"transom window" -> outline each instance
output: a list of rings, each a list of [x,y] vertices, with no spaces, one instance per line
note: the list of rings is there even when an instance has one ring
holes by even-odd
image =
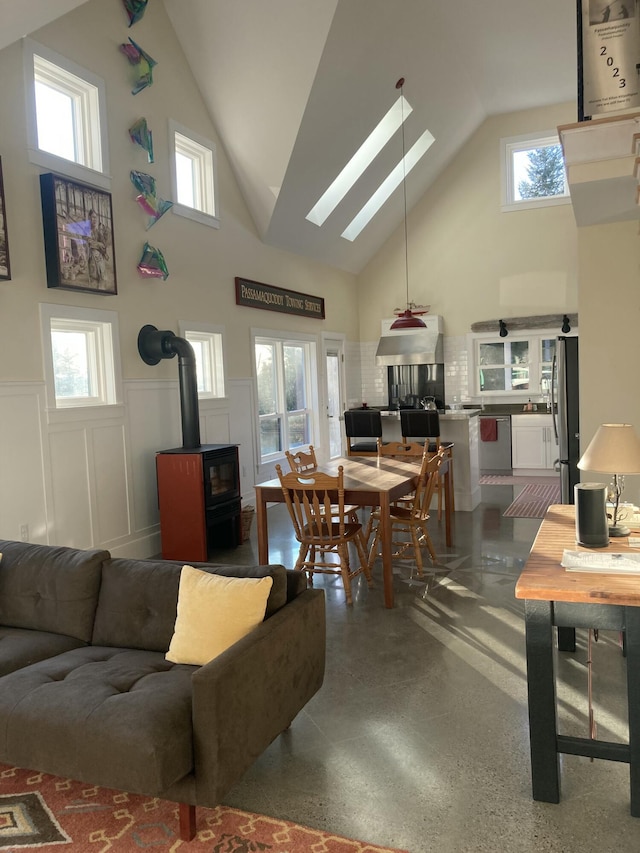
[[[502,158],[502,211],[544,206],[561,203],[568,203],[570,199],[564,164],[563,152],[557,133],[550,132],[546,134],[518,136],[501,140]]]
[[[105,85],[99,77],[45,47],[24,39],[25,72],[28,90],[32,95],[27,104],[29,155],[32,162],[80,179],[89,179],[107,189],[110,182],[108,175],[108,152],[106,134]]]
[[[186,322],[181,324],[182,334],[193,348],[196,362],[197,389],[199,398],[225,398],[225,381],[223,337],[222,327]]]
[[[170,120],[169,125],[170,145],[172,154],[171,163],[174,202],[173,211],[181,215],[214,227],[219,227],[219,221],[217,217],[217,184],[216,153],[214,143]]]
[[[117,336],[117,316],[115,312],[76,308],[67,306],[41,305],[41,314],[47,383],[50,402],[54,408],[62,408],[113,405],[119,402],[119,361],[116,348]]]
[[[293,341],[256,337],[254,343],[258,407],[260,454],[262,462],[281,456],[285,449],[290,449],[313,443],[313,401],[315,394],[312,385],[312,362],[315,357],[315,345],[306,341]]]

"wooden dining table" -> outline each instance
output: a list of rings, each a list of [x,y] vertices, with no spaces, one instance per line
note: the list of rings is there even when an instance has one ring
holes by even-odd
[[[394,606],[391,523],[389,510],[391,503],[410,493],[416,486],[420,465],[415,461],[407,461],[384,457],[340,457],[318,467],[319,471],[336,477],[338,469],[342,465],[344,476],[345,503],[363,506],[380,507],[381,547],[383,570],[384,602],[387,609]],[[258,557],[261,564],[269,563],[267,507],[269,503],[283,503],[285,499],[279,479],[275,479],[255,485],[256,503],[256,518],[258,545]],[[451,546],[451,494],[448,461],[444,460],[439,471],[444,479],[446,544]]]

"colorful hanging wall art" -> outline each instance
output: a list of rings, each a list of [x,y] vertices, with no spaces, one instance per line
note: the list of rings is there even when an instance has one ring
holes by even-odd
[[[161,251],[146,242],[144,246],[142,255],[137,268],[142,276],[148,278],[163,278],[165,281],[169,275],[168,269]]]
[[[148,127],[146,119],[142,117],[135,122],[129,129],[129,134],[131,141],[144,149],[147,153],[149,163],[154,164],[152,133]]]
[[[136,23],[142,18],[145,12],[148,0],[123,0],[123,4],[129,18],[129,27],[133,26]]]
[[[153,83],[152,69],[158,63],[148,54],[134,41],[129,37],[130,44],[121,44],[120,48],[134,68],[136,76],[134,82],[134,87],[131,92],[135,95]]]
[[[139,193],[136,197],[136,200],[143,210],[148,214],[149,218],[147,226],[147,230],[168,210],[173,206],[173,202],[161,198],[157,195],[155,179],[150,175],[134,170],[130,171],[130,178]]]

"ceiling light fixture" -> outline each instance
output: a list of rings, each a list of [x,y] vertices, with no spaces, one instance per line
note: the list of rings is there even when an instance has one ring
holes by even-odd
[[[563,320],[561,330],[563,334],[568,334],[571,330],[570,321],[569,317],[566,313],[563,317]]]
[[[391,330],[401,330],[417,328],[425,328],[426,324],[418,315],[428,313],[424,306],[416,306],[409,298],[408,240],[407,217],[406,178],[405,128],[403,120],[401,125],[402,139],[402,155],[403,172],[402,177],[404,209],[405,268],[406,290],[406,307],[405,311],[396,310],[397,318],[391,325]],[[401,101],[404,102],[403,92],[404,78],[399,78],[395,87],[401,91]]]

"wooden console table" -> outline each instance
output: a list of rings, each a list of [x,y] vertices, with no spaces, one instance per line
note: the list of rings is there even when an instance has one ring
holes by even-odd
[[[624,762],[630,764],[630,814],[640,818],[640,575],[621,575],[605,573],[567,571],[560,565],[564,548],[589,552],[575,544],[575,506],[552,505],[545,516],[515,590],[516,598],[525,600],[527,674],[533,799],[557,804],[560,799],[560,777],[559,754],[563,753]],[[596,628],[626,632],[627,689],[629,736],[628,744],[558,735],[553,639],[553,626],[561,629]],[[628,540],[621,538],[612,541],[607,549],[597,549],[596,554],[606,551],[619,552],[628,549]]]

